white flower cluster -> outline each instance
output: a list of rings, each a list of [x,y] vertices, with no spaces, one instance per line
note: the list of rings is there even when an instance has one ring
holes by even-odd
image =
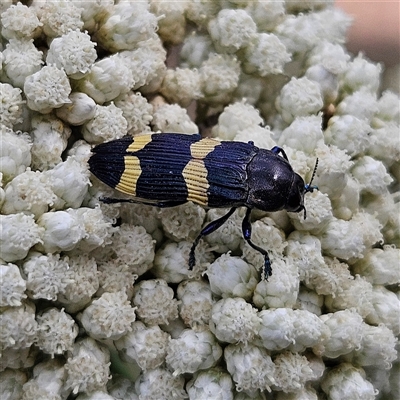
[[[399,136],[400,100],[396,90],[379,93],[382,67],[360,55],[353,57],[343,46],[351,18],[333,7],[333,0],[265,1],[151,0],[135,1],[5,0],[0,5],[0,382],[2,398],[23,399],[236,399],[400,399],[398,344],[400,332],[400,222],[399,218],[400,146]],[[262,256],[243,240],[241,225],[245,210],[238,210],[223,226],[198,243],[195,270],[188,271],[188,256],[194,239],[205,224],[227,213],[222,209],[205,210],[192,202],[166,210],[140,204],[104,204],[99,198],[121,196],[90,175],[87,164],[91,146],[129,135],[153,132],[197,133],[201,128],[220,140],[250,142],[261,148],[283,147],[294,170],[309,182],[317,157],[319,162],[314,182],[320,189],[305,196],[306,214],[252,211],[252,241],[270,252],[273,274],[268,281],[261,278]]]

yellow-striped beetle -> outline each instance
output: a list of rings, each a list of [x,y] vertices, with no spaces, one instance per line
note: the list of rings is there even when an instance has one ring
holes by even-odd
[[[103,182],[119,191],[132,196],[132,200],[122,199],[103,199],[107,202],[130,201],[162,207],[172,207],[190,201],[209,208],[219,208],[232,207],[227,214],[207,225],[199,234],[192,246],[189,258],[189,267],[193,268],[195,261],[195,249],[201,237],[209,234],[222,226],[238,207],[248,207],[242,223],[243,236],[249,245],[264,255],[265,262],[264,267],[265,277],[271,276],[272,270],[267,251],[252,243],[250,215],[252,208],[270,212],[284,209],[293,212],[304,211],[305,219],[304,194],[317,188],[311,185],[317,166],[316,164],[310,184],[305,184],[303,179],[293,170],[283,149],[276,146],[270,150],[260,149],[252,143],[230,142],[204,138],[197,134],[191,135],[167,133],[163,134],[149,134],[133,137],[126,137],[96,146],[89,161],[90,171]]]

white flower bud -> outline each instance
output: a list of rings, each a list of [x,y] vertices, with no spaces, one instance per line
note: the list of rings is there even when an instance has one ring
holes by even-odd
[[[191,134],[198,133],[199,130],[196,124],[192,122],[187,112],[187,110],[181,107],[177,104],[166,104],[156,109],[153,115],[153,122],[152,120],[153,129],[161,131],[166,133],[170,132],[177,133],[182,133]]]
[[[244,210],[239,209],[217,230],[205,236],[204,239],[213,250],[219,253],[224,253],[230,251],[236,251],[243,240],[243,236],[241,226],[241,222],[244,216]],[[225,215],[229,211],[226,209],[222,209],[216,208],[207,210],[206,223],[209,223]]]
[[[45,233],[45,229],[35,223],[33,215],[26,215],[22,213],[6,215],[0,215],[0,259],[9,262],[20,260],[26,257],[30,248],[38,243],[42,243],[42,237]]]
[[[329,223],[321,238],[322,249],[328,254],[332,256],[347,260],[354,258],[361,258],[368,247],[383,239],[380,230],[381,226],[378,220],[366,213],[357,213],[351,220],[347,221],[333,218]]]
[[[276,105],[281,114],[284,121],[289,124],[297,117],[306,116],[316,113],[321,110],[323,103],[320,87],[318,84],[305,77],[297,78],[292,77],[290,81],[283,87],[279,96],[276,101]]]
[[[32,172],[29,167],[27,170],[16,177],[12,181],[8,183],[4,189],[5,193],[5,197],[1,211],[4,214],[15,214],[19,212],[23,212],[27,214],[32,213],[37,218],[38,218],[50,209],[49,207],[53,206],[57,198],[45,176],[40,171]]]
[[[107,247],[111,250],[119,260],[119,262],[128,265],[131,271],[139,276],[143,274],[153,266],[155,242],[142,226],[134,226],[123,223],[113,234],[111,239],[112,241]]]
[[[330,335],[326,337],[318,344],[314,347],[313,351],[328,358],[336,358],[344,354],[350,353],[354,349],[359,348],[362,340],[363,332],[363,318],[353,309],[347,309],[333,313],[321,315],[320,318],[329,329]]]
[[[294,392],[303,389],[308,381],[312,380],[313,376],[313,372],[306,357],[299,354],[287,351],[277,355],[274,359],[275,368],[275,372],[274,376],[275,382],[272,389],[281,390],[285,392]]]
[[[295,308],[298,309],[308,311],[318,316],[320,316],[322,313],[321,309],[324,303],[324,299],[322,295],[319,295],[314,291],[304,286],[301,286],[299,292]]]
[[[351,93],[361,89],[362,88],[376,94],[380,86],[380,76],[382,71],[382,67],[380,64],[376,64],[365,59],[363,54],[361,52],[354,60],[348,63],[345,71],[341,75],[341,85],[346,91]]]
[[[213,305],[210,323],[210,329],[220,341],[231,343],[235,343],[240,342],[245,344],[252,341],[259,330],[261,321],[257,314],[257,310],[254,308],[242,298],[228,298],[220,300]]]
[[[161,330],[158,325],[148,327],[140,321],[136,321],[131,324],[132,330],[115,342],[115,344],[121,355],[126,362],[133,363],[137,363],[140,368],[145,371],[157,368],[165,362],[165,358],[167,353],[167,349],[170,338],[169,334]]]
[[[345,150],[341,150],[335,146],[328,146],[324,145],[316,148],[315,156],[319,159],[319,163],[316,175],[315,182],[318,182],[318,186],[320,191],[327,194],[331,200],[339,199],[347,183],[350,168],[354,163],[350,161],[350,157]]]
[[[222,350],[213,334],[208,329],[196,332],[190,329],[186,329],[179,336],[179,337],[170,341],[167,350],[166,363],[169,368],[173,371],[174,375],[178,375],[186,373],[192,373],[215,366],[222,355]]]
[[[236,390],[240,391],[244,391],[250,395],[253,395],[257,389],[266,390],[270,391],[270,386],[275,384],[275,366],[265,349],[260,348],[251,344],[232,345],[227,346],[224,350],[224,357],[227,365],[227,369],[231,375],[236,384]]]
[[[18,2],[16,5],[12,5],[1,14],[1,22],[2,26],[1,33],[5,39],[11,39],[15,38],[20,39],[32,39],[36,37],[40,31],[42,24],[39,20],[35,11],[35,8],[24,5]]]
[[[254,142],[254,145],[260,148],[269,150],[278,144],[272,139],[273,133],[270,129],[270,127],[253,126],[249,126],[241,131],[235,136],[233,140],[241,142],[247,142],[251,141]]]
[[[243,101],[236,102],[225,107],[223,112],[218,116],[218,124],[212,128],[212,135],[222,140],[231,140],[241,131],[247,128],[251,125],[258,126],[264,123],[260,115],[259,111],[251,105]]]
[[[360,184],[362,190],[373,194],[378,195],[386,192],[389,185],[393,182],[393,178],[389,174],[386,169],[384,165],[381,161],[376,160],[369,156],[363,156],[357,159],[351,171],[352,174],[357,180]]]
[[[209,398],[221,400],[233,400],[233,384],[231,376],[220,368],[211,368],[205,371],[199,371],[192,380],[187,383],[186,388],[190,399],[204,399]]]
[[[365,374],[363,370],[352,366],[351,364],[343,363],[338,366],[328,370],[322,379],[321,386],[322,390],[328,395],[331,400],[353,399],[374,400],[376,397],[376,391],[370,382],[365,378]]]
[[[188,266],[189,254],[192,242],[182,241],[178,243],[167,241],[157,252],[154,258],[154,266],[152,271],[156,277],[171,283],[179,283],[193,273],[197,276],[197,267],[194,268],[194,272],[188,271]],[[199,264],[198,260],[195,264]]]
[[[335,273],[335,269],[327,266],[321,253],[321,244],[318,238],[308,234],[302,233],[298,231],[293,231],[288,238],[288,245],[286,255],[292,257],[294,263],[299,269],[300,279],[306,286],[320,295],[325,294],[329,294],[337,290],[339,285],[337,277]],[[345,268],[346,276],[350,276],[347,265]]]
[[[324,138],[322,132],[322,115],[311,115],[313,116],[296,117],[290,125],[281,132],[278,142],[279,147],[284,145],[303,152],[314,157],[315,148],[324,143]]]
[[[363,258],[355,263],[352,267],[353,272],[362,276],[369,282],[376,285],[389,285],[400,284],[400,268],[394,268],[400,257],[400,249],[388,245],[384,245],[383,249],[375,248],[369,250]]]
[[[150,131],[149,125],[153,119],[153,106],[149,104],[146,98],[139,93],[133,92],[124,94],[115,99],[115,105],[122,110],[124,118],[126,119],[128,126],[128,134],[132,135],[145,133]]]
[[[99,340],[105,340],[107,339],[116,340],[120,338],[132,329],[131,325],[135,320],[135,308],[132,308],[125,292],[110,293],[105,291],[99,298],[94,300],[82,313],[80,317],[80,322],[88,334],[93,338]]]
[[[7,83],[0,83],[0,100],[1,106],[0,123],[11,129],[16,123],[22,122],[22,105],[24,102],[21,95],[21,91],[19,88],[15,88]]]
[[[329,104],[335,102],[338,96],[339,88],[339,84],[337,76],[323,67],[322,65],[318,64],[319,65],[314,65],[308,68],[305,74],[306,77],[312,81],[316,82],[319,85],[324,102],[324,104]]]
[[[136,313],[143,322],[148,325],[163,324],[167,324],[178,317],[178,306],[179,302],[174,298],[174,293],[164,280],[157,279],[155,280],[145,280],[135,285],[134,290],[133,304],[137,307]]]
[[[332,206],[334,214],[334,217],[348,221],[359,211],[360,207],[360,198],[361,186],[357,180],[352,177],[352,175],[348,175],[346,184],[339,198],[332,200]]]
[[[238,84],[240,71],[240,66],[238,61],[234,57],[223,54],[212,54],[207,60],[203,62],[200,68],[201,88],[205,103],[217,103],[228,104]]]
[[[347,276],[344,274],[340,276],[338,282],[339,283],[335,291],[325,297],[325,305],[330,312],[352,308],[355,308],[358,313],[364,318],[374,310],[372,302],[373,292],[373,288],[371,284],[359,276],[354,277],[351,275]]]
[[[30,109],[45,114],[50,113],[54,108],[58,108],[65,104],[70,103],[70,101],[68,97],[71,91],[70,83],[64,71],[52,66],[44,66],[41,70],[27,77],[25,81],[23,90],[27,99],[27,104]]]
[[[2,394],[5,399],[22,398],[23,393],[22,389],[23,385],[27,382],[28,378],[27,373],[16,369],[9,368],[1,372],[0,379],[0,386],[2,389]]]
[[[365,120],[361,120],[354,116],[350,115],[345,115],[341,116],[337,115],[331,118],[328,123],[328,127],[324,133],[325,139],[327,144],[334,145],[341,149],[346,151],[351,157],[363,153],[368,146],[369,142],[369,135],[371,132],[371,127]]]
[[[166,64],[166,51],[163,46],[160,38],[157,35],[155,38],[139,43],[137,49],[130,51],[126,51],[119,53],[133,74],[134,83],[133,90],[140,89],[141,93],[146,94],[153,93],[159,90],[167,70]]]
[[[188,202],[173,208],[165,208],[160,210],[161,223],[166,236],[171,239],[177,241],[184,239],[189,240],[194,240],[201,229],[205,215],[205,210],[198,205],[192,202]]]
[[[38,324],[38,334],[37,345],[43,352],[52,356],[62,354],[67,351],[72,349],[75,339],[78,334],[78,326],[70,315],[65,313],[63,309],[59,310],[56,308],[50,308],[36,317]]]
[[[172,399],[183,400],[187,398],[187,392],[184,390],[185,380],[183,376],[174,375],[166,369],[160,368],[145,371],[140,375],[136,381],[135,388],[140,399],[146,400],[159,399],[163,397]]]
[[[371,93],[365,89],[361,89],[343,98],[341,102],[337,106],[335,113],[339,115],[344,115],[348,114],[363,120],[370,122],[378,110],[378,103],[376,94]]]
[[[275,351],[284,349],[289,347],[292,352],[300,352],[315,345],[325,338],[329,336],[329,330],[325,328],[322,321],[314,314],[305,310],[293,310],[289,308],[276,308],[278,309],[263,310],[258,314],[261,319],[261,327],[259,331],[259,335],[263,345],[266,349]]]
[[[207,282],[202,280],[200,281],[184,281],[180,283],[177,289],[177,297],[181,302],[179,305],[179,314],[183,321],[193,329],[195,329],[204,325],[208,325],[211,315],[213,303],[212,293]]]
[[[30,347],[37,339],[37,323],[35,320],[35,306],[31,303],[26,302],[22,306],[6,308],[0,315],[0,324],[1,328],[0,335],[0,350],[10,349],[19,350]]]
[[[92,210],[92,208],[81,207],[75,211],[78,218],[81,218],[85,231],[85,235],[79,243],[76,249],[86,252],[92,251],[98,247],[111,243],[110,237],[113,232],[113,229],[110,221],[106,219],[99,206]]]
[[[33,144],[31,152],[32,156],[32,167],[41,171],[47,170],[55,167],[62,162],[62,154],[66,148],[71,134],[71,130],[69,126],[51,114],[42,115],[38,114],[32,117],[31,124],[32,129],[31,134]]]
[[[304,53],[313,49],[318,45],[325,40],[334,43],[344,43],[345,41],[347,30],[351,23],[352,19],[340,9],[331,7],[323,11],[306,13],[300,13],[295,16],[291,15],[286,16],[282,23],[277,26],[275,30],[290,52],[295,52],[299,54]],[[313,8],[315,3],[302,2],[300,6],[312,4]],[[300,2],[292,5],[295,8],[299,7]]]
[[[41,69],[43,62],[43,52],[38,50],[33,43],[33,39],[27,40],[10,39],[2,53],[3,57],[3,70],[4,80],[10,82],[14,86],[22,89],[26,78],[31,75],[37,72]]]
[[[113,100],[121,94],[128,93],[135,83],[131,70],[121,55],[118,53],[99,60],[94,63],[89,72],[84,78],[78,81],[75,90],[88,94],[98,105]]]
[[[5,307],[9,306],[14,307],[20,306],[22,305],[21,301],[27,297],[25,293],[26,287],[26,281],[22,278],[18,267],[13,264],[10,263],[6,264],[0,264],[0,307]]]
[[[75,313],[85,307],[90,302],[93,295],[99,288],[99,283],[96,263],[94,259],[90,258],[86,255],[79,255],[65,259],[68,263],[68,267],[64,278],[67,284],[60,287],[57,299],[65,308],[68,313]]]
[[[262,77],[269,75],[283,74],[285,64],[291,61],[291,56],[287,51],[285,46],[277,36],[273,34],[263,33],[254,35],[246,45],[240,58],[243,60],[243,71],[248,74],[256,74]]]
[[[31,252],[23,264],[22,269],[26,277],[27,282],[26,283],[29,297],[33,299],[45,299],[55,301],[59,292],[62,292],[71,281],[67,276],[67,272],[69,268],[68,259],[62,258],[60,260],[60,254],[51,254],[45,255],[35,252]]]
[[[173,1],[155,0],[150,2],[150,10],[157,16],[158,22],[157,33],[164,42],[175,45],[181,43],[185,37],[186,29],[186,11],[189,5],[189,1],[186,0],[182,1]]]
[[[22,399],[37,398],[44,398],[54,400],[62,398],[61,393],[64,395],[70,393],[69,389],[64,392],[63,387],[65,379],[65,373],[63,361],[56,359],[49,359],[34,366],[32,377],[23,387],[23,394]]]
[[[45,230],[42,236],[43,243],[39,245],[39,249],[43,249],[47,253],[52,253],[58,251],[68,251],[73,249],[80,240],[84,237],[85,233],[84,227],[82,221],[78,219],[75,214],[75,210],[70,209],[66,211],[48,212],[41,215],[37,222],[39,227]]]
[[[371,302],[375,310],[366,317],[366,322],[372,325],[376,325],[383,324],[390,329],[391,329],[397,337],[400,333],[400,299],[396,295],[396,294],[382,286],[374,286],[372,291]],[[397,264],[393,264],[392,268],[396,269]]]
[[[281,258],[284,250],[287,245],[283,231],[277,227],[274,221],[270,217],[265,217],[252,223],[252,242],[257,245],[268,250],[270,257],[275,258]],[[246,242],[242,240],[241,244],[241,248],[243,252],[243,256],[247,262],[251,263],[254,266],[259,269],[264,265],[264,256],[254,249]]]
[[[238,257],[232,257],[228,254],[223,254],[208,267],[206,273],[209,279],[211,291],[216,295],[220,297],[240,297],[246,300],[250,300],[254,290],[258,282],[259,278],[257,270],[250,264]]]
[[[259,32],[270,31],[274,29],[277,24],[284,18],[285,14],[285,8],[287,5],[281,2],[250,1],[252,2],[245,2],[245,10],[249,13],[256,24]]]
[[[178,68],[174,70],[168,69],[166,72],[160,91],[167,99],[171,103],[177,103],[186,108],[192,101],[201,97],[200,84],[200,76],[198,70],[185,68]]]
[[[78,92],[74,92],[69,95],[70,104],[64,105],[56,110],[57,117],[67,122],[72,125],[81,125],[87,122],[92,119],[95,115],[96,109],[96,104],[94,100],[85,93]]]
[[[31,162],[31,153],[30,153],[32,145],[30,136],[27,134],[16,134],[9,128],[2,125],[0,128],[0,172],[2,175],[2,182],[6,183],[12,180],[16,176],[24,172]]]
[[[105,292],[111,292],[115,293],[120,292],[125,292],[128,298],[131,299],[133,295],[133,286],[138,277],[138,276],[131,271],[128,265],[121,263],[119,259],[110,259],[110,260],[98,263],[99,283],[100,287],[96,294],[97,296],[101,295]]]
[[[217,50],[222,53],[233,53],[248,44],[251,39],[256,33],[256,24],[248,13],[242,9],[231,9],[227,8],[220,11],[215,19],[211,20],[208,25],[208,30],[211,37]]]
[[[97,56],[95,49],[95,43],[91,41],[89,35],[77,29],[78,30],[72,30],[60,37],[54,38],[51,43],[46,58],[46,63],[49,65],[54,64],[58,69],[63,69],[68,76],[73,79],[80,79],[88,73]]]
[[[123,116],[122,110],[118,108],[111,102],[111,104],[107,106],[96,105],[95,112],[93,118],[91,119],[82,126],[82,134],[86,141],[93,144],[98,144],[104,142],[121,138],[127,134],[128,125],[126,120]]]
[[[328,71],[336,75],[344,72],[350,59],[350,55],[348,54],[343,46],[339,44],[331,43],[325,40],[315,46],[310,53],[307,62],[309,66],[320,65]]]
[[[191,68],[199,68],[212,52],[212,43],[209,35],[201,34],[198,32],[193,32],[193,34],[186,37],[180,52],[180,56],[181,62],[182,67]],[[190,3],[189,7],[193,6],[194,3]]]
[[[71,389],[73,394],[80,392],[90,393],[99,390],[105,390],[105,387],[110,377],[110,355],[108,350],[93,339],[86,338],[75,343],[73,350],[65,365],[65,369],[67,376],[64,388]]]
[[[113,52],[121,50],[127,50],[134,49],[139,42],[145,41],[156,36],[155,32],[157,25],[157,17],[148,11],[148,2],[142,2],[132,3],[122,2],[113,6],[112,13],[108,14],[96,34],[95,39],[101,46],[108,50]]]
[[[46,2],[34,1],[35,5],[40,21],[44,25],[42,27],[44,34],[50,38],[61,36],[71,30],[81,29],[83,26],[83,22],[81,19],[81,15],[82,9],[76,6],[80,3],[74,3],[64,0],[60,0],[56,2]]]
[[[363,323],[362,326],[362,339],[359,347],[355,349],[352,353],[344,358],[351,360],[352,364],[362,366],[373,366],[376,368],[390,369],[392,366],[392,362],[397,359],[397,351],[398,339],[391,330],[382,324],[378,326],[373,326]]]

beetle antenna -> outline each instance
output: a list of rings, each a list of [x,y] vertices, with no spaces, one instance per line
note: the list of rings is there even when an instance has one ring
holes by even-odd
[[[313,192],[314,190],[318,190],[318,186],[314,185],[314,186],[311,185],[313,180],[315,176],[318,165],[318,159],[317,157],[313,172],[311,179],[309,183],[305,185],[305,193],[309,192]]]
[[[315,176],[318,164],[318,159],[317,157],[316,161],[312,175],[310,182],[307,184],[305,184],[305,192],[303,193],[313,192],[314,190],[318,190],[318,186],[314,185],[312,185],[312,182]],[[304,219],[306,219],[306,209],[303,205],[302,208],[303,211],[304,209]]]

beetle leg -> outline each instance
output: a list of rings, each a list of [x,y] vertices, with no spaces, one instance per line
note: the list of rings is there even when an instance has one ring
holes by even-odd
[[[285,152],[282,148],[278,146],[274,146],[271,150],[271,152],[272,152],[277,155],[281,153],[284,159],[287,159],[285,160],[289,161],[287,156]]]
[[[116,203],[120,203],[127,202],[131,203],[148,205],[163,208],[173,207],[176,206],[181,205],[187,202],[186,200],[184,201],[168,201],[150,202],[142,201],[131,199],[119,199],[115,198],[103,197],[104,198],[100,198],[100,201],[107,204]]]
[[[202,237],[207,235],[213,232],[222,226],[236,210],[236,207],[234,207],[230,209],[228,213],[218,219],[213,221],[210,223],[204,228],[202,230],[193,243],[193,244],[190,251],[189,258],[189,269],[192,270],[195,264],[195,249],[199,242]]]
[[[254,244],[251,239],[252,228],[250,218],[251,212],[251,208],[247,208],[245,216],[242,222],[242,230],[244,238],[251,247],[261,253],[264,257],[264,275],[268,280],[268,277],[272,275],[272,271],[270,259],[267,251]]]

